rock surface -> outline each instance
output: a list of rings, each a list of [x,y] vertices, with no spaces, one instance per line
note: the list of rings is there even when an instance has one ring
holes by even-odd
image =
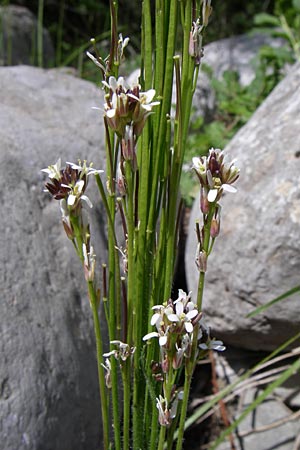
[[[300,331],[300,302],[299,293],[278,303],[271,308],[251,319],[247,319],[246,315],[261,305],[299,285],[300,261],[300,184],[299,180],[300,166],[300,65],[296,64],[290,73],[274,90],[253,116],[245,127],[240,130],[225,150],[232,158],[237,158],[241,173],[237,186],[239,191],[234,195],[228,194],[222,200],[221,232],[216,242],[208,264],[204,305],[204,309],[213,328],[213,334],[223,339],[226,344],[248,349],[271,350]],[[186,253],[186,272],[189,289],[196,293],[198,274],[194,263],[196,244],[194,220],[200,218],[199,199],[195,201],[191,216]]]
[[[34,15],[25,7],[13,5],[0,6],[0,35],[1,39],[0,52],[0,65],[14,65],[25,64],[38,65],[37,54],[37,21]],[[48,67],[54,64],[54,60],[55,56],[53,47],[50,36],[47,30],[43,28],[43,66]]]
[[[97,370],[91,314],[83,274],[71,243],[65,236],[60,221],[59,204],[43,191],[44,174],[39,171],[60,158],[64,161],[77,161],[78,157],[93,161],[97,169],[104,163],[101,142],[103,135],[100,115],[90,108],[99,102],[99,90],[90,83],[56,71],[47,71],[31,67],[17,66],[0,68],[0,172],[2,214],[1,219],[1,258],[0,271],[1,293],[0,312],[1,316],[0,335],[0,420],[1,448],[8,450],[92,450],[100,447],[100,426]],[[99,219],[97,231],[98,240],[94,242],[99,264],[105,256],[105,244],[103,224]]]

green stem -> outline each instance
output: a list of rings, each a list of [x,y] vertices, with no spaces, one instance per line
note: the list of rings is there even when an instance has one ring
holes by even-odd
[[[166,428],[165,426],[161,426],[160,428],[159,441],[158,446],[158,450],[163,450],[164,448],[166,432]]]
[[[206,253],[207,259],[209,255],[210,243],[211,239],[210,235],[211,223],[216,207],[216,203],[214,203],[210,205],[210,209],[208,214],[206,218],[204,215],[204,234],[203,245],[202,243],[203,251]],[[198,289],[197,298],[197,305],[200,312],[202,308],[203,295],[204,289],[205,276],[205,272],[200,272],[199,275]]]
[[[131,385],[130,380],[130,368],[131,360],[127,358],[125,366],[122,370],[123,386],[124,391],[123,394],[124,405],[123,406],[124,410],[123,411],[123,450],[129,450],[130,446],[130,396],[131,398],[130,389]]]
[[[180,421],[179,424],[177,441],[176,450],[181,450],[182,448],[183,439],[184,435],[184,428],[187,410],[189,395],[192,376],[193,366],[189,368],[186,365],[185,372],[184,394],[181,407]]]
[[[102,416],[103,432],[103,442],[104,450],[108,450],[109,446],[109,422],[108,411],[107,394],[105,382],[105,375],[103,366],[101,365],[103,362],[103,345],[100,326],[98,311],[98,304],[99,302],[95,290],[94,285],[92,280],[87,283],[90,302],[92,311],[96,344],[97,365],[98,369],[98,378],[100,394],[100,399]]]
[[[37,51],[38,63],[38,67],[42,68],[43,66],[43,24],[44,4],[44,0],[39,0],[38,7],[38,14],[37,35]]]

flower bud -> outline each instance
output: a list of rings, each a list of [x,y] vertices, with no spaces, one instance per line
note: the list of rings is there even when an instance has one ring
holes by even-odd
[[[209,203],[207,195],[207,191],[205,188],[201,187],[200,196],[200,208],[203,214],[208,214],[210,206]]]
[[[117,183],[120,195],[123,196],[125,196],[127,191],[126,188],[126,184],[124,176],[122,170],[122,163],[120,162],[117,169]]]
[[[199,272],[203,272],[205,273],[207,269],[207,255],[205,251],[200,249],[200,244],[198,244],[197,247],[196,256],[195,261]]]
[[[135,141],[134,136],[133,129],[132,125],[126,125],[125,130],[125,134],[121,142],[122,155],[126,161],[131,160],[133,160],[135,155]]]
[[[219,235],[220,227],[220,217],[221,207],[219,204],[216,208],[214,215],[214,217],[212,218],[210,230],[210,236],[213,238],[217,237]]]
[[[212,0],[205,0],[203,1],[202,10],[202,16],[203,26],[205,26],[205,28],[208,24],[209,18],[212,12],[211,1]]]

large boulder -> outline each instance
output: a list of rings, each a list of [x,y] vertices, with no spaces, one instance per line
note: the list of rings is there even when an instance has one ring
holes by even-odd
[[[290,73],[275,89],[247,123],[237,134],[224,151],[233,158],[237,158],[241,171],[240,179],[237,184],[238,191],[235,195],[229,194],[222,199],[221,233],[216,242],[212,253],[209,259],[205,293],[204,309],[214,330],[213,334],[222,338],[228,344],[250,349],[271,350],[300,331],[300,312],[299,293],[276,304],[266,311],[251,319],[245,318],[248,313],[299,284],[300,256],[300,241],[299,237],[300,223],[300,186],[299,182],[300,164],[300,64],[296,64]],[[186,250],[186,272],[189,289],[196,293],[198,274],[194,261],[196,247],[195,220],[201,217],[198,198],[192,210]]]
[[[31,11],[24,7],[15,5],[0,6],[0,34],[1,38],[0,53],[0,65],[14,65],[25,64],[38,65],[37,50],[37,42],[38,26],[36,18]],[[42,36],[43,42],[42,54],[43,60],[43,66],[48,67],[53,65],[55,56],[54,49],[49,32],[43,28]]]
[[[60,158],[64,161],[77,161],[78,157],[93,162],[96,168],[104,165],[103,146],[103,132],[100,115],[91,108],[99,102],[99,92],[93,84],[57,71],[48,71],[32,67],[17,66],[0,68],[0,89],[1,95],[0,122],[0,173],[2,214],[1,219],[1,262],[0,266],[1,292],[0,312],[1,316],[0,339],[0,414],[1,448],[8,450],[72,450],[92,450],[100,447],[101,425],[99,411],[99,393],[97,381],[97,369],[91,313],[82,271],[71,242],[65,236],[60,219],[59,203],[43,192],[44,174],[39,171]],[[105,258],[104,225],[98,210],[96,241],[92,234],[99,265]]]

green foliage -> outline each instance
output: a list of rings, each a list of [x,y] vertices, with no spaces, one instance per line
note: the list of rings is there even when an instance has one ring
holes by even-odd
[[[295,60],[300,60],[300,0],[277,0],[275,6],[273,15],[264,13],[257,14],[254,18],[254,24],[258,29],[260,31],[275,37],[280,37],[286,41],[286,45],[285,50]]]

